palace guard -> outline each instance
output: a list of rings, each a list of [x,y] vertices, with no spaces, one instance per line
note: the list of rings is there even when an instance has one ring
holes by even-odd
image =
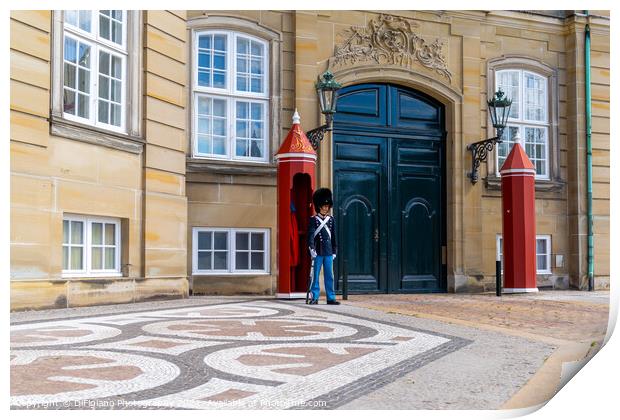
[[[312,257],[314,266],[310,290],[312,297],[309,304],[318,304],[320,293],[319,275],[322,267],[324,274],[324,282],[327,300],[327,304],[336,305],[341,304],[336,299],[334,288],[333,261],[336,257],[337,251],[337,246],[335,225],[334,218],[328,214],[330,210],[333,206],[332,193],[328,188],[319,188],[313,195],[313,203],[317,214],[310,218],[308,230],[309,249]]]

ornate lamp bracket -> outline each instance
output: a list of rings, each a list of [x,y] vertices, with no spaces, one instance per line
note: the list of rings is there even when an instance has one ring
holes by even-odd
[[[326,132],[332,130],[331,124],[325,124],[321,126],[311,130],[306,133],[306,135],[310,142],[314,150],[317,150],[320,144],[323,139]]]
[[[471,180],[472,184],[475,184],[478,180],[478,170],[481,162],[486,160],[488,155],[493,149],[495,144],[501,144],[502,142],[501,138],[502,134],[502,130],[498,130],[498,136],[484,140],[474,143],[468,145],[467,150],[471,151],[472,157],[472,170],[468,174],[468,176]]]

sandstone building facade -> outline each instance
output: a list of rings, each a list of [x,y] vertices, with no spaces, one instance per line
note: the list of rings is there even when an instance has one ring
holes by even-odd
[[[343,232],[353,292],[484,291],[494,289],[495,259],[501,252],[501,204],[498,171],[513,142],[520,141],[536,166],[538,287],[587,289],[586,100],[585,31],[588,24],[591,40],[593,226],[595,287],[609,287],[609,126],[610,20],[608,11],[423,11],[93,11],[12,11],[11,17],[11,307],[15,310],[130,302],[159,298],[181,298],[193,293],[274,295],[277,285],[276,165],[273,156],[291,126],[293,111],[298,108],[305,131],[322,124],[314,82],[328,68],[343,86],[333,129],[318,148],[318,185],[332,187],[338,204],[334,212]],[[480,167],[480,181],[473,185],[467,176],[472,162],[466,145],[494,136],[485,103],[500,86],[514,101],[504,141]],[[411,224],[411,220],[423,220],[419,209],[427,209],[428,225]],[[425,199],[413,197],[420,188],[430,194]]]

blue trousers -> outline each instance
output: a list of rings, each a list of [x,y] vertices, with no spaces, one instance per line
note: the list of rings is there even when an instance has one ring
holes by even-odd
[[[314,266],[313,279],[311,288],[312,298],[314,300],[318,300],[320,293],[319,275],[322,267],[324,272],[324,281],[325,289],[328,301],[336,300],[336,295],[334,289],[333,264],[333,255],[325,256],[317,255],[314,260]]]

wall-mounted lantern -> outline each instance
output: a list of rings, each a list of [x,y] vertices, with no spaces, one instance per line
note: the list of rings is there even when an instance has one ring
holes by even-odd
[[[325,116],[326,122],[324,125],[309,131],[306,134],[314,150],[316,150],[323,139],[325,132],[332,130],[333,116],[336,111],[336,107],[338,92],[341,86],[335,79],[333,74],[328,69],[319,77],[315,86],[319,99],[321,113]]]
[[[481,162],[486,160],[488,153],[493,150],[494,145],[502,142],[501,138],[509,116],[512,100],[506,97],[500,87],[492,99],[487,102],[492,124],[496,131],[495,137],[467,145],[467,150],[471,151],[472,155],[472,170],[468,175],[473,185],[478,181],[478,169]]]

